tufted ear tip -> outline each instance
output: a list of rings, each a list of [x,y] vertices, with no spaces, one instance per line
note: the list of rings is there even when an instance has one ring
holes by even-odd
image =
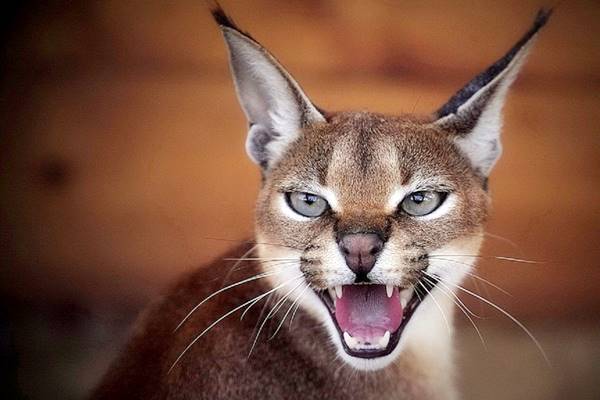
[[[501,153],[500,133],[502,122],[501,112],[503,107],[508,89],[518,74],[540,29],[547,23],[552,13],[552,9],[540,9],[531,27],[515,44],[507,53],[484,71],[475,77],[456,93],[441,107],[434,114],[434,124],[455,136],[455,141],[471,162],[474,169],[487,176]]]
[[[224,10],[218,2],[214,1],[213,0],[210,11],[213,18],[222,30],[226,28],[234,31],[238,33],[255,42],[257,41],[248,33],[242,30]]]
[[[299,85],[270,52],[248,34],[240,29],[218,4],[212,10],[212,15],[222,31],[229,53],[230,66],[238,98],[250,126],[246,143],[246,147],[249,157],[264,170],[269,169],[285,151],[288,146],[297,139],[303,129],[313,124],[326,121],[322,113],[309,99]]]
[[[221,6],[218,2],[214,1],[211,7],[210,11],[215,21],[218,25],[227,27],[236,28],[236,26],[232,19],[227,15]]]
[[[535,19],[533,29],[536,31],[543,27],[547,22],[552,14],[553,14],[554,10],[553,8],[549,8],[547,9],[542,7],[538,12]]]
[[[434,114],[437,119],[443,118],[451,114],[456,114],[468,101],[473,99],[476,95],[487,88],[495,80],[506,74],[509,70],[517,68],[521,66],[519,61],[525,57],[532,41],[541,28],[545,26],[553,12],[552,9],[545,9],[541,8],[538,12],[532,25],[528,31],[520,38],[506,54],[470,81],[457,92],[441,107]]]

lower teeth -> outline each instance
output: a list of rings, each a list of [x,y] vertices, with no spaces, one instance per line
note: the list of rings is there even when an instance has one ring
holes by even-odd
[[[363,338],[357,337],[353,337],[347,332],[343,332],[343,338],[345,342],[348,347],[354,350],[365,350],[380,349],[384,349],[388,346],[391,334],[387,330],[384,335],[378,338],[374,338],[369,341],[364,340]]]

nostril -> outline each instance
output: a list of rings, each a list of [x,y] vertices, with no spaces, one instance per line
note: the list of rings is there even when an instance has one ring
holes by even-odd
[[[373,233],[344,234],[339,243],[339,248],[346,261],[347,266],[358,275],[365,275],[369,273],[374,265],[385,244],[379,236]]]

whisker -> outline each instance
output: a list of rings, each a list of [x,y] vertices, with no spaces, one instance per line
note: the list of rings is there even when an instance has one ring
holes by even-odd
[[[498,260],[515,262],[531,264],[543,264],[546,262],[542,261],[539,261],[522,259],[518,258],[503,256],[490,256],[488,257],[494,258]]]
[[[488,237],[500,241],[504,242],[508,244],[514,249],[520,252],[523,250],[516,243],[509,239],[505,237],[499,235],[483,231],[485,232],[471,234],[470,236],[477,237]]]
[[[247,356],[248,358],[251,356],[252,352],[255,347],[262,330],[267,322],[271,317],[271,316],[276,314],[287,299],[297,288],[301,286],[305,282],[301,282],[294,287],[281,298],[270,311],[264,319],[260,326]]]
[[[259,261],[258,263],[265,267],[265,269],[274,270],[280,268],[293,266],[299,264],[299,260],[295,259],[293,260],[269,260]],[[253,264],[248,264],[244,266],[239,266],[235,269],[237,271],[254,266]]]
[[[257,318],[256,317],[256,322],[252,332],[249,337],[253,337],[258,330],[258,328],[261,322],[266,310],[270,310],[270,305],[274,297],[275,293],[271,293],[266,299]],[[244,310],[244,315],[247,311],[248,313],[249,308],[253,306],[256,303],[253,303]],[[240,317],[240,321],[241,321],[243,317],[244,316]]]
[[[244,307],[248,304],[254,301],[258,298],[261,299],[292,282],[298,279],[303,278],[303,275],[300,275],[283,283],[268,291],[236,307],[220,317],[206,328],[190,342],[186,348],[184,349],[171,366],[166,374],[169,374],[173,369],[179,361],[194,344],[203,336],[221,321],[237,311]]]
[[[302,248],[298,248],[293,246],[277,243],[258,242],[256,241],[240,239],[217,238],[215,237],[200,237],[200,239],[208,240],[221,241],[234,242],[251,244],[260,245],[275,246],[284,247],[296,250],[303,250]]]
[[[223,284],[227,281],[232,272],[236,270],[238,265],[242,262],[240,261],[238,261],[231,267],[226,275],[223,280]],[[241,256],[244,257],[245,257],[249,255],[256,249],[257,245],[254,245],[247,251]]]
[[[482,295],[481,287],[480,286],[478,281],[476,280],[471,276],[470,279],[474,286],[474,290],[479,294]],[[479,312],[483,314],[483,313],[485,313],[484,306],[486,305],[480,302],[477,302],[477,306],[479,307]],[[483,286],[484,291],[485,289],[485,294],[487,298],[492,299],[492,298],[489,291],[487,286]]]
[[[282,296],[282,299],[276,303],[272,310],[273,312],[271,316],[267,316],[267,320],[275,316],[283,306],[285,302],[297,288],[301,286],[304,282],[301,282],[288,293],[286,295]]]
[[[485,350],[487,351],[488,349],[482,334],[477,326],[469,314],[474,316],[480,318],[480,317],[474,314],[442,281],[438,280],[438,284],[444,285],[439,287],[440,291],[444,294],[460,309],[470,322],[480,339]],[[428,276],[424,276],[425,279],[429,280]],[[450,293],[454,298],[450,297]],[[433,283],[432,281],[429,282]]]
[[[476,298],[492,307],[503,314],[524,331],[527,335],[532,341],[535,345],[547,364],[551,367],[551,364],[547,355],[539,342],[531,332],[517,319],[509,313],[499,306],[485,298],[481,296],[476,294],[469,290],[462,287],[462,286],[453,284],[449,282],[444,282],[447,284],[453,286],[462,291]],[[441,278],[437,276],[434,276],[435,279],[441,280]]]
[[[503,261],[507,261],[524,263],[531,264],[543,264],[546,262],[542,261],[528,260],[524,259],[506,256],[495,256],[481,255],[459,254],[437,254],[433,255],[429,255],[429,258],[446,257],[467,257],[487,259],[495,259]]]
[[[240,317],[240,321],[243,320],[243,319],[245,316],[258,301],[251,303],[243,312]],[[263,310],[261,310],[261,314],[260,316],[261,318],[265,308],[266,307],[267,307],[270,300],[270,297],[268,302],[263,306]],[[289,265],[285,265],[285,267],[293,266],[295,264],[291,264]],[[257,321],[257,325],[258,327],[258,323]]]
[[[484,319],[483,317],[475,313],[471,310],[464,303],[449,287],[445,285],[445,282],[439,279],[435,278],[430,274],[424,271],[425,276],[423,277],[431,283],[433,284],[437,283],[432,280],[432,279],[436,279],[438,281],[436,282],[441,284],[440,289],[445,289],[457,300],[453,300],[457,306],[461,306],[472,316],[479,319]]]
[[[489,232],[483,232],[483,235],[507,243],[513,247],[516,250],[520,252],[522,251],[520,246],[518,245],[513,241],[505,237]]]
[[[473,278],[474,278],[496,289],[506,295],[510,297],[514,297],[513,296],[512,294],[501,287],[486,279],[481,277],[474,273],[469,271],[464,271]],[[488,294],[489,297],[489,292],[486,291]],[[485,290],[485,285],[484,288]]]
[[[229,285],[220,289],[208,296],[191,309],[173,331],[176,332],[191,316],[199,307],[214,297],[223,292],[238,286],[255,280],[260,279],[280,273],[282,271],[267,271],[242,280]]]
[[[463,270],[462,272],[466,273],[474,278],[479,280],[491,286],[505,294],[512,297],[512,295],[508,292],[502,288],[495,284],[479,276],[474,273],[469,271]],[[440,260],[444,261],[451,262],[471,267],[471,265],[457,260],[446,259],[444,258],[436,257],[434,258]]]
[[[261,300],[261,298],[257,298],[252,302],[250,303],[242,313],[240,316],[239,320],[242,321],[247,313],[249,312],[251,308]],[[270,295],[269,297],[264,305],[262,310],[261,311],[261,317],[264,310],[264,309],[270,301],[271,299]]]
[[[306,291],[309,287],[307,284],[298,295],[294,301],[292,303],[284,315],[272,336],[268,339],[269,341],[273,339],[277,334],[283,325],[286,319],[290,312],[293,308],[300,300],[302,298]]]
[[[279,267],[288,267],[297,264],[297,260],[295,261],[264,261],[258,262],[261,264],[266,267],[270,270],[274,270]],[[239,265],[235,268],[235,271],[242,271],[240,270],[251,268],[255,266],[254,264],[246,264],[244,265]],[[237,264],[241,264],[241,261],[236,263]],[[230,272],[231,274],[234,270],[231,270]]]
[[[243,284],[249,282],[269,276],[277,274],[274,272],[268,272],[266,273],[258,274],[253,276],[234,283],[220,289],[205,298],[192,308],[177,326],[173,331],[173,333],[177,331],[191,316],[199,307],[214,297],[223,292],[230,289]]]
[[[293,260],[297,262],[298,258],[271,258],[251,257],[247,257],[245,258],[225,258],[222,260],[229,261],[289,261]]]
[[[297,312],[300,306],[300,302],[298,302],[295,307],[293,312],[292,313],[289,324],[289,329],[291,332],[293,322]],[[308,284],[307,287],[309,287]],[[303,294],[306,295],[306,293]]]
[[[418,283],[425,289],[426,293],[430,293],[429,294],[439,310],[445,322],[449,336],[451,336],[451,331],[449,322],[443,310],[433,295],[432,290],[429,290],[419,279]]]

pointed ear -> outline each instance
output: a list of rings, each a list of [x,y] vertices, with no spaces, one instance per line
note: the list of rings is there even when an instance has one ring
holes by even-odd
[[[248,120],[249,128],[246,144],[246,150],[251,159],[265,170],[274,165],[292,142],[300,135],[301,129],[316,123],[325,122],[325,118],[311,102],[291,76],[270,53],[249,35],[241,31],[225,13],[218,7],[211,11],[223,34],[229,51],[230,65],[238,98]]]
[[[551,14],[552,10],[547,11],[542,9],[538,13],[533,25],[527,33],[512,47],[508,53],[472,80],[460,90],[443,106],[434,115],[434,123],[455,136],[454,140],[459,147],[470,160],[474,169],[484,176],[488,176],[491,170],[501,153],[500,133],[502,122],[502,117],[501,113],[507,92],[522,66],[538,32],[546,23]]]

